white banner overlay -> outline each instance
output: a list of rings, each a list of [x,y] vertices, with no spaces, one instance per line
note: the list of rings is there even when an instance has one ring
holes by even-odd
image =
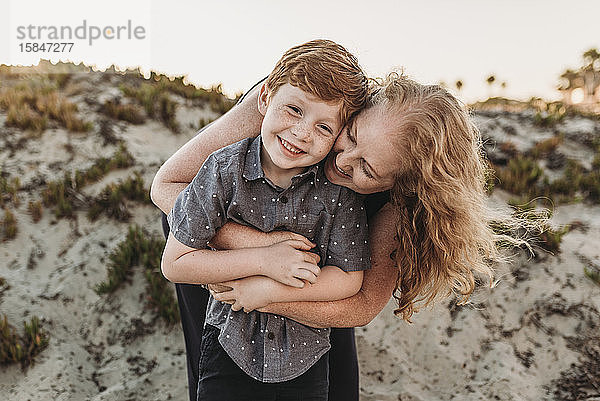
[[[48,2],[25,0],[8,0],[8,30],[4,29],[0,34],[4,35],[8,32],[8,52],[0,53],[0,63],[14,65],[33,65],[38,63],[40,59],[77,63],[81,62],[101,68],[107,68],[106,59],[121,67],[137,67],[151,64],[151,1],[133,0],[122,1],[106,0],[99,2],[88,2],[69,0],[59,0]]]

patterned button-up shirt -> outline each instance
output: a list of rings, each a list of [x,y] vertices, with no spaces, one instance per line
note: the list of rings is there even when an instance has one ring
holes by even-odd
[[[368,230],[362,196],[346,188],[330,183],[324,175],[322,163],[310,167],[304,172],[293,177],[289,188],[285,189],[274,185],[264,174],[261,164],[261,136],[250,138],[224,148],[210,155],[188,187],[180,193],[168,218],[171,230],[175,238],[185,245],[196,248],[205,248],[217,230],[228,220],[251,226],[265,232],[284,230],[300,233],[317,244],[314,250],[321,256],[320,266],[333,265],[345,271],[363,270],[370,267],[367,239]],[[254,311],[250,313],[232,311],[230,305],[215,300],[211,297],[208,305],[206,323],[220,328],[219,342],[239,367],[250,376],[263,382],[278,382],[292,379],[307,371],[318,359],[330,349],[329,330],[308,327],[285,317]]]

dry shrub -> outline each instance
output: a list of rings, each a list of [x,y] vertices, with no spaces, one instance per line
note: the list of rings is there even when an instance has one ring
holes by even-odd
[[[65,172],[63,179],[49,182],[43,190],[42,193],[43,202],[45,206],[53,206],[56,217],[66,217],[71,216],[77,203],[81,204],[81,200],[77,199],[77,191],[87,184],[97,181],[109,172],[113,170],[132,166],[135,162],[134,158],[122,143],[119,148],[111,158],[100,158],[95,161],[94,164],[84,171],[76,170],[73,176]]]
[[[9,106],[7,115],[6,124],[8,126],[13,126],[25,130],[29,130],[35,132],[43,132],[47,126],[47,118],[34,111],[27,103],[18,103]]]
[[[136,172],[134,176],[124,181],[107,185],[93,201],[87,213],[88,218],[93,221],[97,219],[102,214],[120,221],[126,221],[132,216],[128,210],[125,201],[129,200],[150,203],[149,190],[145,188],[144,181],[140,174]]]
[[[4,207],[8,202],[12,202],[14,206],[18,206],[20,202],[17,193],[20,188],[20,181],[18,177],[14,177],[10,180],[2,176],[2,173],[0,169],[0,207]]]
[[[561,144],[563,139],[562,136],[555,136],[542,141],[535,144],[535,145],[530,151],[531,156],[537,159],[541,157],[546,157],[551,153],[556,150],[557,147]]]
[[[17,221],[13,213],[8,209],[4,209],[4,219],[2,224],[4,235],[3,235],[5,240],[12,239],[16,237],[17,231]]]
[[[20,363],[23,370],[34,363],[34,357],[47,347],[48,343],[48,334],[41,328],[38,317],[32,317],[29,323],[24,322],[24,333],[21,337],[17,334],[15,328],[7,320],[6,314],[0,320],[0,365],[5,365],[13,363]]]
[[[519,155],[509,161],[507,167],[504,168],[496,167],[496,176],[499,180],[497,186],[510,192],[518,195],[525,194],[530,194],[535,195],[535,188],[539,180],[543,175],[543,171],[536,161],[528,157]]]
[[[120,120],[129,122],[136,125],[145,123],[145,116],[143,110],[138,106],[134,104],[122,104],[116,101],[107,100],[104,104],[101,110],[106,115],[112,118]]]
[[[42,201],[30,201],[28,204],[28,211],[31,216],[34,223],[36,223],[40,221],[43,213],[42,205]]]
[[[47,118],[57,121],[60,125],[73,132],[82,132],[89,131],[92,126],[90,122],[82,121],[77,115],[77,106],[58,93],[54,87],[35,81],[31,81],[26,84],[20,84],[0,91],[0,107],[8,111],[7,125],[17,126],[22,129],[30,129],[36,131],[43,131],[47,125]]]
[[[170,98],[168,87],[160,84],[147,83],[143,83],[137,87],[129,86],[121,86],[121,89],[125,96],[130,97],[138,101],[144,108],[148,117],[161,121],[170,129],[175,133],[179,132],[180,128],[179,124],[176,118],[177,103]]]
[[[171,291],[169,287],[169,282],[162,276],[160,268],[161,257],[164,246],[164,240],[154,238],[145,233],[139,226],[130,226],[125,240],[118,244],[109,257],[107,280],[97,285],[95,291],[100,295],[114,293],[124,283],[130,280],[133,267],[137,265],[143,265],[147,282],[146,299],[147,307],[153,311],[155,315],[162,318],[169,324],[176,324],[179,320],[178,308]]]
[[[515,144],[511,141],[507,141],[499,144],[499,149],[503,152],[510,156],[514,156],[518,154],[519,153],[517,149]]]

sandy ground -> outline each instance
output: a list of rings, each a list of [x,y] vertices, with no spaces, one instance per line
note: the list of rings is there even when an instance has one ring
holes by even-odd
[[[0,243],[0,274],[11,287],[0,292],[0,311],[21,331],[23,321],[37,315],[50,335],[50,344],[36,359],[36,364],[24,372],[16,365],[0,367],[0,400],[185,400],[187,396],[183,337],[179,325],[170,327],[144,309],[145,283],[141,267],[135,269],[131,282],[109,296],[98,296],[93,287],[106,278],[106,256],[126,237],[128,224],[135,223],[160,236],[159,212],[153,207],[131,203],[132,220],[120,222],[103,217],[92,223],[79,211],[73,220],[55,219],[47,209],[41,221],[34,224],[26,210],[27,201],[40,199],[41,181],[60,178],[64,171],[88,167],[97,156],[110,156],[117,147],[103,145],[95,131],[84,134],[67,133],[64,129],[52,129],[14,149],[14,145],[25,133],[3,126],[6,115],[0,112],[0,167],[11,176],[19,176],[25,189],[19,192],[20,206],[14,210],[20,231],[15,239]],[[574,339],[597,335],[600,319],[600,287],[584,276],[583,267],[590,264],[600,265],[600,207],[581,203],[557,206],[553,219],[554,224],[567,224],[578,219],[584,226],[564,236],[560,254],[551,255],[540,252],[533,260],[524,253],[514,256],[513,263],[498,266],[499,283],[495,289],[478,291],[471,306],[459,307],[447,300],[415,315],[412,326],[393,316],[391,302],[370,325],[356,330],[361,372],[361,401],[435,400],[555,400],[553,380],[582,360],[580,350],[572,346]],[[148,188],[159,165],[194,134],[194,121],[211,115],[207,110],[181,105],[178,116],[184,130],[176,136],[155,120],[139,126],[116,122],[115,134],[124,140],[136,160],[136,166],[110,173],[99,183],[85,187],[86,195],[94,195],[106,184],[129,176],[140,170]],[[508,134],[521,150],[554,133],[532,126],[526,114],[477,115],[477,122],[486,136],[502,142]],[[584,135],[600,135],[600,124],[584,120],[564,122],[568,135],[560,151],[589,164],[593,155],[587,146],[577,139]],[[93,102],[83,103],[83,97],[119,96],[115,81],[82,80],[83,93],[72,97],[88,120],[99,118]],[[489,201],[502,206],[510,195],[497,190]],[[64,150],[68,142],[75,150],[71,157]]]

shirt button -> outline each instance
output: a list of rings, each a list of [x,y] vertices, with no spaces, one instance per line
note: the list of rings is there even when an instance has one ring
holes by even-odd
[[[267,336],[269,338],[267,339],[273,340],[275,336],[272,332],[269,332]]]
[[[288,202],[288,198],[284,195],[280,197],[279,196],[279,201],[284,204],[286,204]]]

